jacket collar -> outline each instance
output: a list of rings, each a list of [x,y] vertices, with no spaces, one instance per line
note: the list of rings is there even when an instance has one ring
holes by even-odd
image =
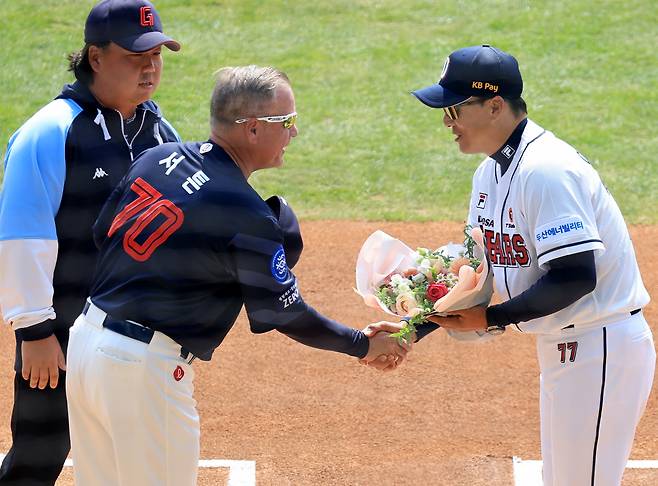
[[[89,109],[94,110],[98,108],[104,108],[93,95],[87,86],[79,81],[75,81],[74,83],[64,85],[61,93],[55,99],[71,99],[85,109]],[[152,113],[159,118],[162,116],[159,108],[155,102],[151,100],[146,101],[137,106],[139,108]]]

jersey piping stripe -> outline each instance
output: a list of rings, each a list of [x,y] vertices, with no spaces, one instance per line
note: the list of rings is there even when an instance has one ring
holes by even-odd
[[[603,354],[602,377],[599,408],[593,452],[593,457],[591,479],[591,486],[594,486],[595,481],[597,450],[600,428],[605,387],[606,371],[607,349],[607,332],[606,327],[603,327]]]
[[[502,233],[503,227],[503,222],[505,210],[506,203],[508,199],[512,184],[513,179],[517,172],[517,171],[521,164],[525,152],[530,145],[531,144],[543,135],[547,131],[543,130],[542,132],[529,142],[527,143],[519,157],[517,164],[511,176],[507,192],[505,198],[501,207],[500,226]],[[507,279],[507,267],[503,267],[504,275],[505,285],[508,295],[509,300],[512,298]],[[521,332],[523,332],[517,323],[515,325],[517,329]],[[505,254],[504,244],[503,247],[503,254]],[[507,256],[505,255],[505,259],[507,260]]]
[[[588,239],[590,240],[586,240],[569,244],[559,246],[552,249],[546,251],[538,255],[538,259],[544,256],[549,253],[562,249],[589,243],[595,242],[602,243],[602,240],[598,239]]]

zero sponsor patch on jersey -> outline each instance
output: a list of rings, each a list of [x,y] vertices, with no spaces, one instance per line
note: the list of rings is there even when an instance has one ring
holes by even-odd
[[[272,257],[270,268],[272,276],[274,277],[276,281],[281,283],[286,281],[289,276],[289,272],[286,260],[284,251],[283,246],[280,245],[277,250]]]
[[[295,303],[299,299],[300,295],[296,280],[291,288],[289,288],[285,293],[280,296],[278,300],[283,303],[283,307],[284,309]]]
[[[557,222],[547,224],[537,229],[535,236],[537,241],[540,242],[553,239],[553,240],[560,239],[568,235],[570,236],[579,233],[585,233],[585,227],[582,218],[576,217],[572,217],[570,218],[566,218]]]

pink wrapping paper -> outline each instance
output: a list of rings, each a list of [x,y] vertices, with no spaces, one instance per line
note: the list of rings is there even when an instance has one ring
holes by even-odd
[[[362,246],[356,262],[356,286],[355,290],[369,307],[378,308],[391,315],[397,315],[380,302],[376,295],[376,290],[386,277],[395,273],[401,273],[408,269],[416,266],[416,252],[401,241],[379,230],[369,236]],[[477,270],[467,265],[460,267],[458,283],[443,297],[434,304],[434,311],[429,315],[447,315],[452,311],[469,308],[478,305],[485,305],[489,303],[493,294],[493,276],[486,258],[483,258],[482,263]],[[441,248],[445,254],[455,257],[465,248],[461,245],[450,244]],[[462,333],[448,332],[451,336],[464,340],[478,339],[483,333]],[[479,228],[474,228],[471,234],[476,243],[482,248],[482,235]]]

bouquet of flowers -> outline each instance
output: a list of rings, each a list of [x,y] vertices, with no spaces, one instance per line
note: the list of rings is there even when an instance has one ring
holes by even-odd
[[[401,331],[394,336],[407,341],[416,330],[416,326],[432,315],[448,315],[452,311],[489,303],[493,293],[492,275],[482,251],[482,235],[479,228],[472,229],[467,226],[464,231],[465,239],[463,244],[449,244],[436,250],[421,248],[413,251],[405,244],[381,231],[377,231],[368,238],[362,247],[358,257],[356,274],[357,286],[356,290],[369,306],[381,309],[390,314],[407,318],[407,323]],[[458,339],[478,339],[484,335],[480,332],[466,332],[450,331],[450,335]]]

